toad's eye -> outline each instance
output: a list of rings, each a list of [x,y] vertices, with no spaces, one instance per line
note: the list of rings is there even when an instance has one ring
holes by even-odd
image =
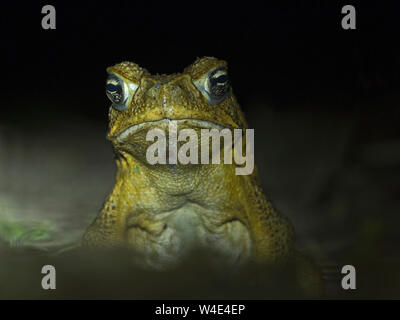
[[[227,71],[225,67],[219,67],[207,73],[205,77],[194,82],[196,86],[203,94],[208,100],[209,104],[217,104],[224,100],[228,92],[230,85],[229,79]]]
[[[129,106],[132,97],[138,86],[135,84],[131,83],[128,85],[125,81],[114,74],[110,74],[106,81],[106,92],[107,96],[110,100],[112,102],[112,106],[116,109],[120,111],[126,110]]]

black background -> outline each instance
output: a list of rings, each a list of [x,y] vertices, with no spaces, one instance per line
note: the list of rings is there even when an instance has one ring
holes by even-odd
[[[191,2],[182,3],[141,1],[103,2],[91,1],[69,2],[52,1],[57,13],[57,30],[42,30],[41,25],[41,8],[48,2],[7,2],[2,4],[1,13],[2,47],[1,51],[3,80],[1,91],[3,98],[16,99],[21,96],[42,98],[67,96],[85,102],[80,112],[91,117],[102,117],[103,112],[98,109],[109,107],[102,96],[106,67],[124,60],[134,61],[154,73],[169,73],[178,72],[202,55],[215,56],[229,62],[234,90],[240,101],[245,101],[249,96],[263,94],[275,101],[301,101],[331,94],[332,90],[345,96],[345,100],[376,96],[399,87],[399,74],[398,7],[394,1],[377,2],[335,1],[295,1],[255,3]],[[341,7],[346,4],[355,4],[357,12],[357,30],[343,30],[341,26]],[[348,105],[338,104],[337,108],[348,108]]]

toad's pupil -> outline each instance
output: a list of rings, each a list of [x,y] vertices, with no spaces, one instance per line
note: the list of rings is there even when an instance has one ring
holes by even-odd
[[[220,97],[226,94],[226,93],[228,89],[228,76],[225,74],[224,74],[217,77],[211,77],[210,81],[211,87],[211,93],[216,97]]]
[[[108,84],[107,83],[106,89],[111,92],[114,92],[121,91],[121,87],[120,85]]]
[[[119,83],[115,83],[113,80],[114,83],[107,83],[106,85],[106,89],[107,93],[113,101],[117,103],[121,102],[122,98],[122,87]]]
[[[111,93],[121,94],[122,92],[122,86],[119,84],[115,85],[115,84],[110,83],[106,85],[106,90]]]
[[[228,80],[228,76],[226,75],[222,75],[216,78],[212,78],[211,81],[212,84],[222,84],[227,82]]]

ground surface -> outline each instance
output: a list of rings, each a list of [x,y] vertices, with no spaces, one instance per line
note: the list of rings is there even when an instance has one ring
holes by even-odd
[[[399,251],[400,237],[396,231],[400,218],[400,190],[398,186],[400,170],[400,137],[397,126],[400,114],[384,111],[365,114],[361,104],[352,109],[316,108],[313,102],[300,108],[290,108],[255,97],[247,101],[246,113],[250,126],[255,129],[255,153],[264,188],[278,209],[292,220],[297,234],[297,247],[314,259],[324,272],[327,288],[327,297],[400,298]],[[105,263],[100,256],[94,260],[67,253],[67,258],[52,255],[54,249],[72,245],[78,242],[84,230],[97,213],[114,182],[115,169],[111,147],[105,139],[106,128],[105,121],[98,117],[92,120],[61,108],[41,117],[40,110],[22,115],[18,114],[18,102],[7,103],[10,119],[0,121],[0,253],[0,298],[41,298],[62,297],[73,298],[122,297],[126,298],[183,297],[234,297],[238,298],[261,297],[279,297],[279,293],[252,291],[251,287],[227,287],[227,281],[218,279],[218,271],[211,275],[194,264],[165,275],[144,272],[129,268],[128,264]],[[40,269],[43,263],[59,263],[57,293],[44,292],[40,287]],[[358,273],[358,289],[351,293],[341,291],[339,268],[345,264],[354,264]],[[38,108],[41,104],[61,103],[57,101],[35,102]],[[77,110],[75,101],[60,102],[70,104]],[[99,112],[106,114],[105,108],[99,108]],[[328,103],[342,103],[340,99]],[[34,121],[29,121],[32,114]]]

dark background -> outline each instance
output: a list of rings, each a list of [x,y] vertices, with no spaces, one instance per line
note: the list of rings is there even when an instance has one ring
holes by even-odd
[[[137,1],[105,2],[91,1],[69,2],[52,1],[57,13],[57,30],[45,30],[41,29],[41,7],[48,2],[7,2],[2,5],[1,16],[3,76],[2,96],[14,99],[15,95],[47,97],[69,96],[79,101],[92,101],[79,111],[89,115],[103,117],[99,109],[105,107],[104,99],[98,92],[103,87],[106,66],[125,60],[133,61],[155,73],[170,73],[180,71],[199,57],[207,54],[229,61],[234,89],[239,99],[245,99],[251,95],[263,93],[276,101],[297,101],[327,95],[333,90],[351,99],[367,96],[376,96],[397,88],[399,77],[398,7],[394,1],[379,2],[375,1],[286,1],[279,5],[273,2],[232,4],[217,1],[174,4],[170,2],[149,2]],[[341,25],[341,7],[346,4],[355,4],[357,12],[357,30],[342,30]],[[338,104],[335,108],[342,108],[344,104]]]
[[[96,1],[6,2],[1,4],[1,13],[0,160],[0,237],[8,241],[2,232],[4,216],[25,224],[38,220],[52,221],[57,231],[51,240],[35,247],[59,247],[79,238],[97,212],[114,182],[115,170],[111,149],[105,139],[109,103],[104,93],[106,67],[125,60],[134,61],[154,74],[180,72],[198,57],[213,56],[228,61],[233,89],[247,117],[250,127],[255,128],[256,158],[264,188],[278,209],[290,218],[296,230],[298,248],[313,258],[323,271],[328,285],[328,297],[344,296],[340,286],[340,268],[345,264],[354,264],[358,271],[359,290],[344,297],[393,298],[400,298],[400,258],[398,226],[400,222],[400,110],[400,78],[399,5],[394,1],[327,1],[267,1],[263,3],[202,1],[181,3],[130,1],[101,3]],[[26,267],[30,258],[10,252],[8,248],[1,252],[0,284],[16,278],[21,285],[0,293],[0,297],[43,297],[43,292],[30,291],[25,283],[36,283],[36,273]],[[59,297],[108,297],[108,290],[99,291],[95,277],[84,286],[81,282],[93,276],[93,271],[84,269],[85,276],[74,273],[63,279],[70,292]],[[57,30],[43,30],[41,9],[44,4],[54,4],[57,14]],[[357,30],[343,30],[341,8],[347,4],[355,5],[357,14]],[[134,289],[112,294],[117,297],[144,297],[141,288],[147,288],[145,297],[154,297],[145,280],[155,275],[144,275]],[[175,286],[153,283],[154,288],[167,293]],[[229,290],[216,290],[211,297],[225,297]],[[175,297],[182,297],[188,292],[183,283]],[[184,278],[204,284],[202,275]],[[205,289],[202,297],[210,297]],[[239,291],[234,297],[243,298]]]

